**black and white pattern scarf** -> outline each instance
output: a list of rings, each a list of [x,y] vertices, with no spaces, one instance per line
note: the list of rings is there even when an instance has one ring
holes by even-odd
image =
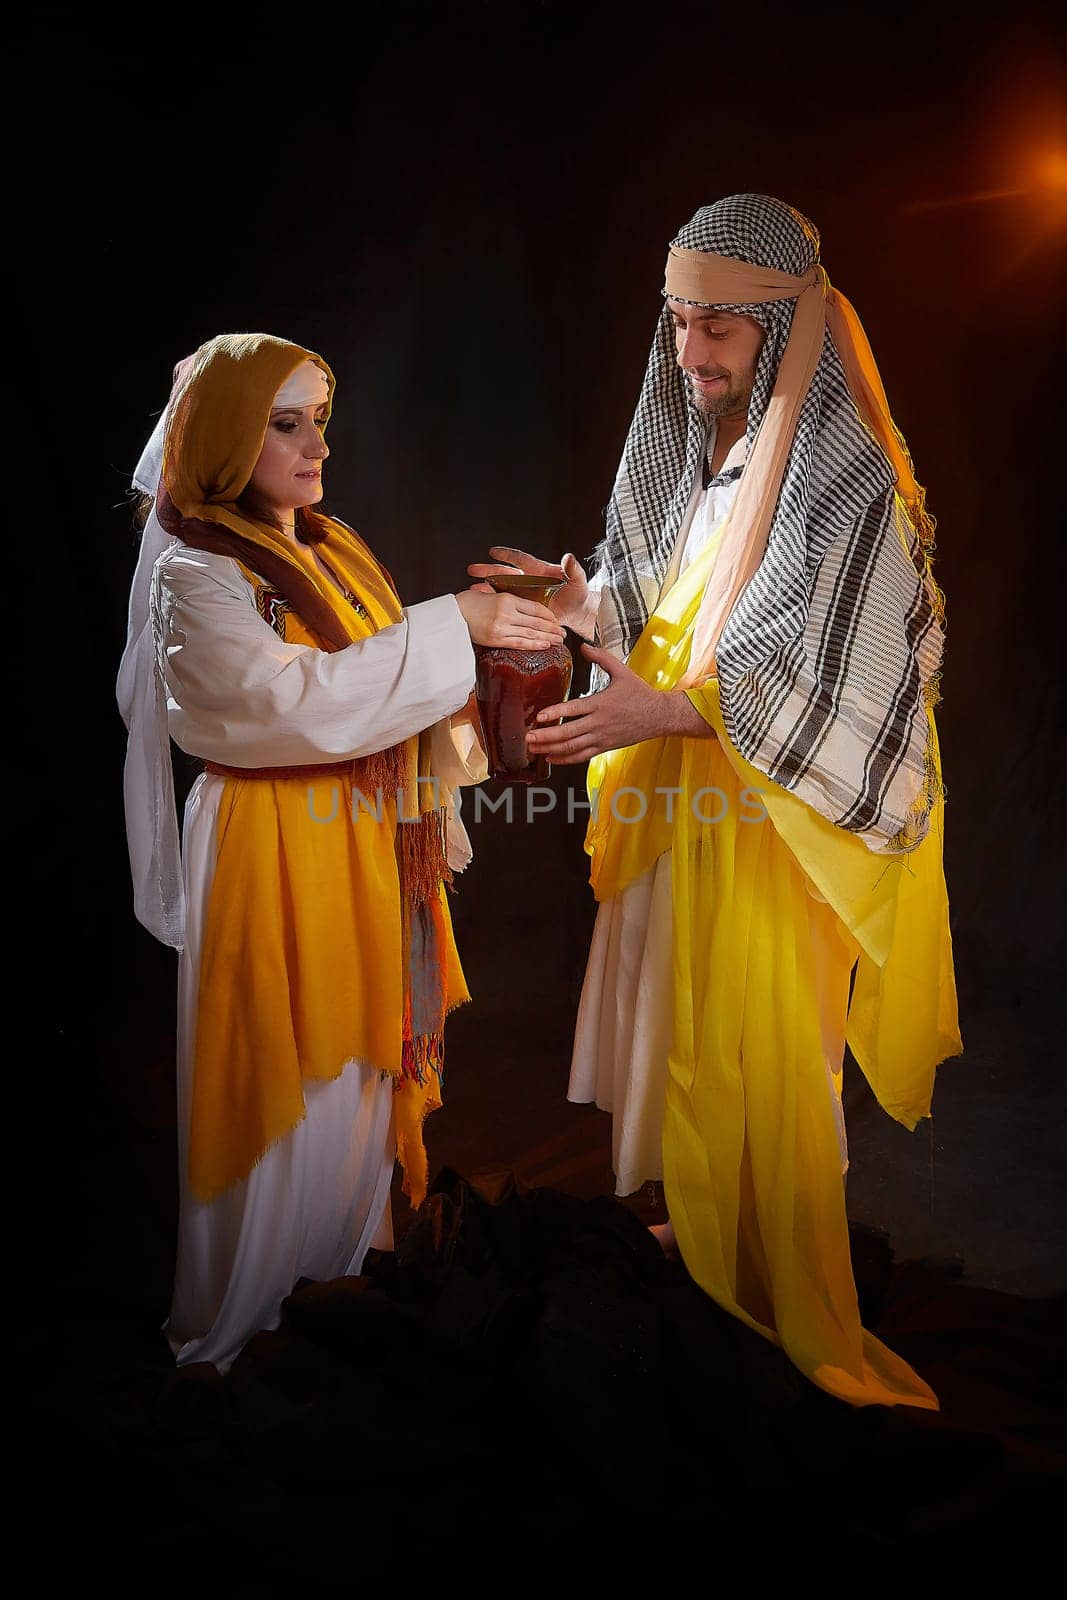
[[[906,851],[921,842],[942,789],[929,746],[927,706],[935,704],[943,644],[939,595],[930,573],[928,548],[921,545],[895,488],[894,469],[858,414],[830,333],[801,408],[762,562],[726,620],[716,650],[721,708],[730,739],[749,762],[877,851]],[[709,421],[696,410],[689,381],[677,364],[672,318],[665,302],[606,516],[606,535],[596,551],[602,582],[597,643],[626,659],[658,599],[705,451]],[[818,260],[819,240],[815,226],[786,204],[762,195],[737,195],[701,209],[672,242],[800,276]],[[792,323],[794,300],[721,307],[755,317],[765,330],[748,416],[748,455],[768,403]],[[594,690],[608,681],[594,668]]]

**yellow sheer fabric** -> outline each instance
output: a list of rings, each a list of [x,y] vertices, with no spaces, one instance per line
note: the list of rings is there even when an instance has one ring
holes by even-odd
[[[859,961],[846,1038],[884,1109],[911,1129],[928,1112],[937,1062],[961,1051],[942,859],[942,813],[939,805],[924,843],[905,857],[878,856],[740,758],[723,726],[715,678],[687,693],[718,737],[654,739],[598,758],[590,764],[590,796],[596,808],[586,837],[596,898],[609,899],[672,850],[674,1027],[663,1130],[665,1193],[683,1258],[692,1276],[718,1303],[775,1343],[818,1385],[852,1404],[901,1403],[936,1409],[936,1397],[919,1376],[861,1326],[851,1269],[839,1150],[821,1035],[815,952],[825,989],[844,1012],[850,968]],[[691,632],[714,550],[710,546],[659,603],[628,662],[647,683],[670,690],[686,673]],[[938,755],[933,713],[928,709],[933,755]]]

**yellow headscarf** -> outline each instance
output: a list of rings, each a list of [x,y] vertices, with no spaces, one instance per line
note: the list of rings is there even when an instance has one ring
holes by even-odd
[[[269,334],[227,334],[208,340],[195,354],[171,409],[171,419],[164,444],[163,479],[172,499],[184,517],[217,522],[246,537],[259,525],[234,506],[248,485],[262,449],[274,399],[282,384],[307,360],[325,372],[328,387],[327,420],[331,411],[335,380],[326,362],[317,354]]]

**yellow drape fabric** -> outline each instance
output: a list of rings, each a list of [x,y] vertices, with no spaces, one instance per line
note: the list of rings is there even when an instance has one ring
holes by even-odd
[[[851,1270],[839,1150],[822,1044],[816,966],[832,1002],[845,1011],[849,969],[858,963],[846,1037],[883,1108],[911,1129],[928,1113],[936,1064],[961,1051],[942,856],[942,806],[921,846],[904,857],[878,856],[745,761],[729,741],[718,704],[717,681],[686,691],[717,737],[656,739],[599,757],[589,765],[590,798],[595,808],[586,837],[597,899],[616,896],[667,851],[672,851],[674,1024],[663,1130],[664,1193],[689,1273],[718,1303],[781,1347],[816,1384],[848,1402],[937,1406],[933,1392],[909,1367],[861,1327]],[[632,669],[659,689],[672,689],[684,678],[695,617],[714,550],[709,547],[661,601],[628,659]],[[933,755],[937,758],[936,727],[928,707]]]

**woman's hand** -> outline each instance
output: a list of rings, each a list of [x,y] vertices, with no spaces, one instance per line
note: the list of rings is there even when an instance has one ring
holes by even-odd
[[[610,677],[609,686],[601,692],[548,707],[537,715],[538,727],[527,735],[527,747],[531,755],[542,755],[558,765],[581,763],[607,751],[623,748],[650,738],[677,735],[689,737],[714,737],[714,732],[683,692],[654,689],[611,653],[583,644],[581,653],[601,667]]]
[[[565,637],[565,631],[550,610],[541,604],[513,595],[496,593],[486,587],[461,591],[455,597],[474,643],[485,646],[539,651],[555,648]]]
[[[559,564],[552,564],[513,547],[492,546],[489,553],[497,563],[472,563],[467,569],[470,576],[482,580],[500,573],[519,572],[557,582],[565,581],[565,585],[548,602],[549,608],[561,623],[588,640],[594,637],[598,597],[590,592],[584,569],[572,553],[565,554]]]

